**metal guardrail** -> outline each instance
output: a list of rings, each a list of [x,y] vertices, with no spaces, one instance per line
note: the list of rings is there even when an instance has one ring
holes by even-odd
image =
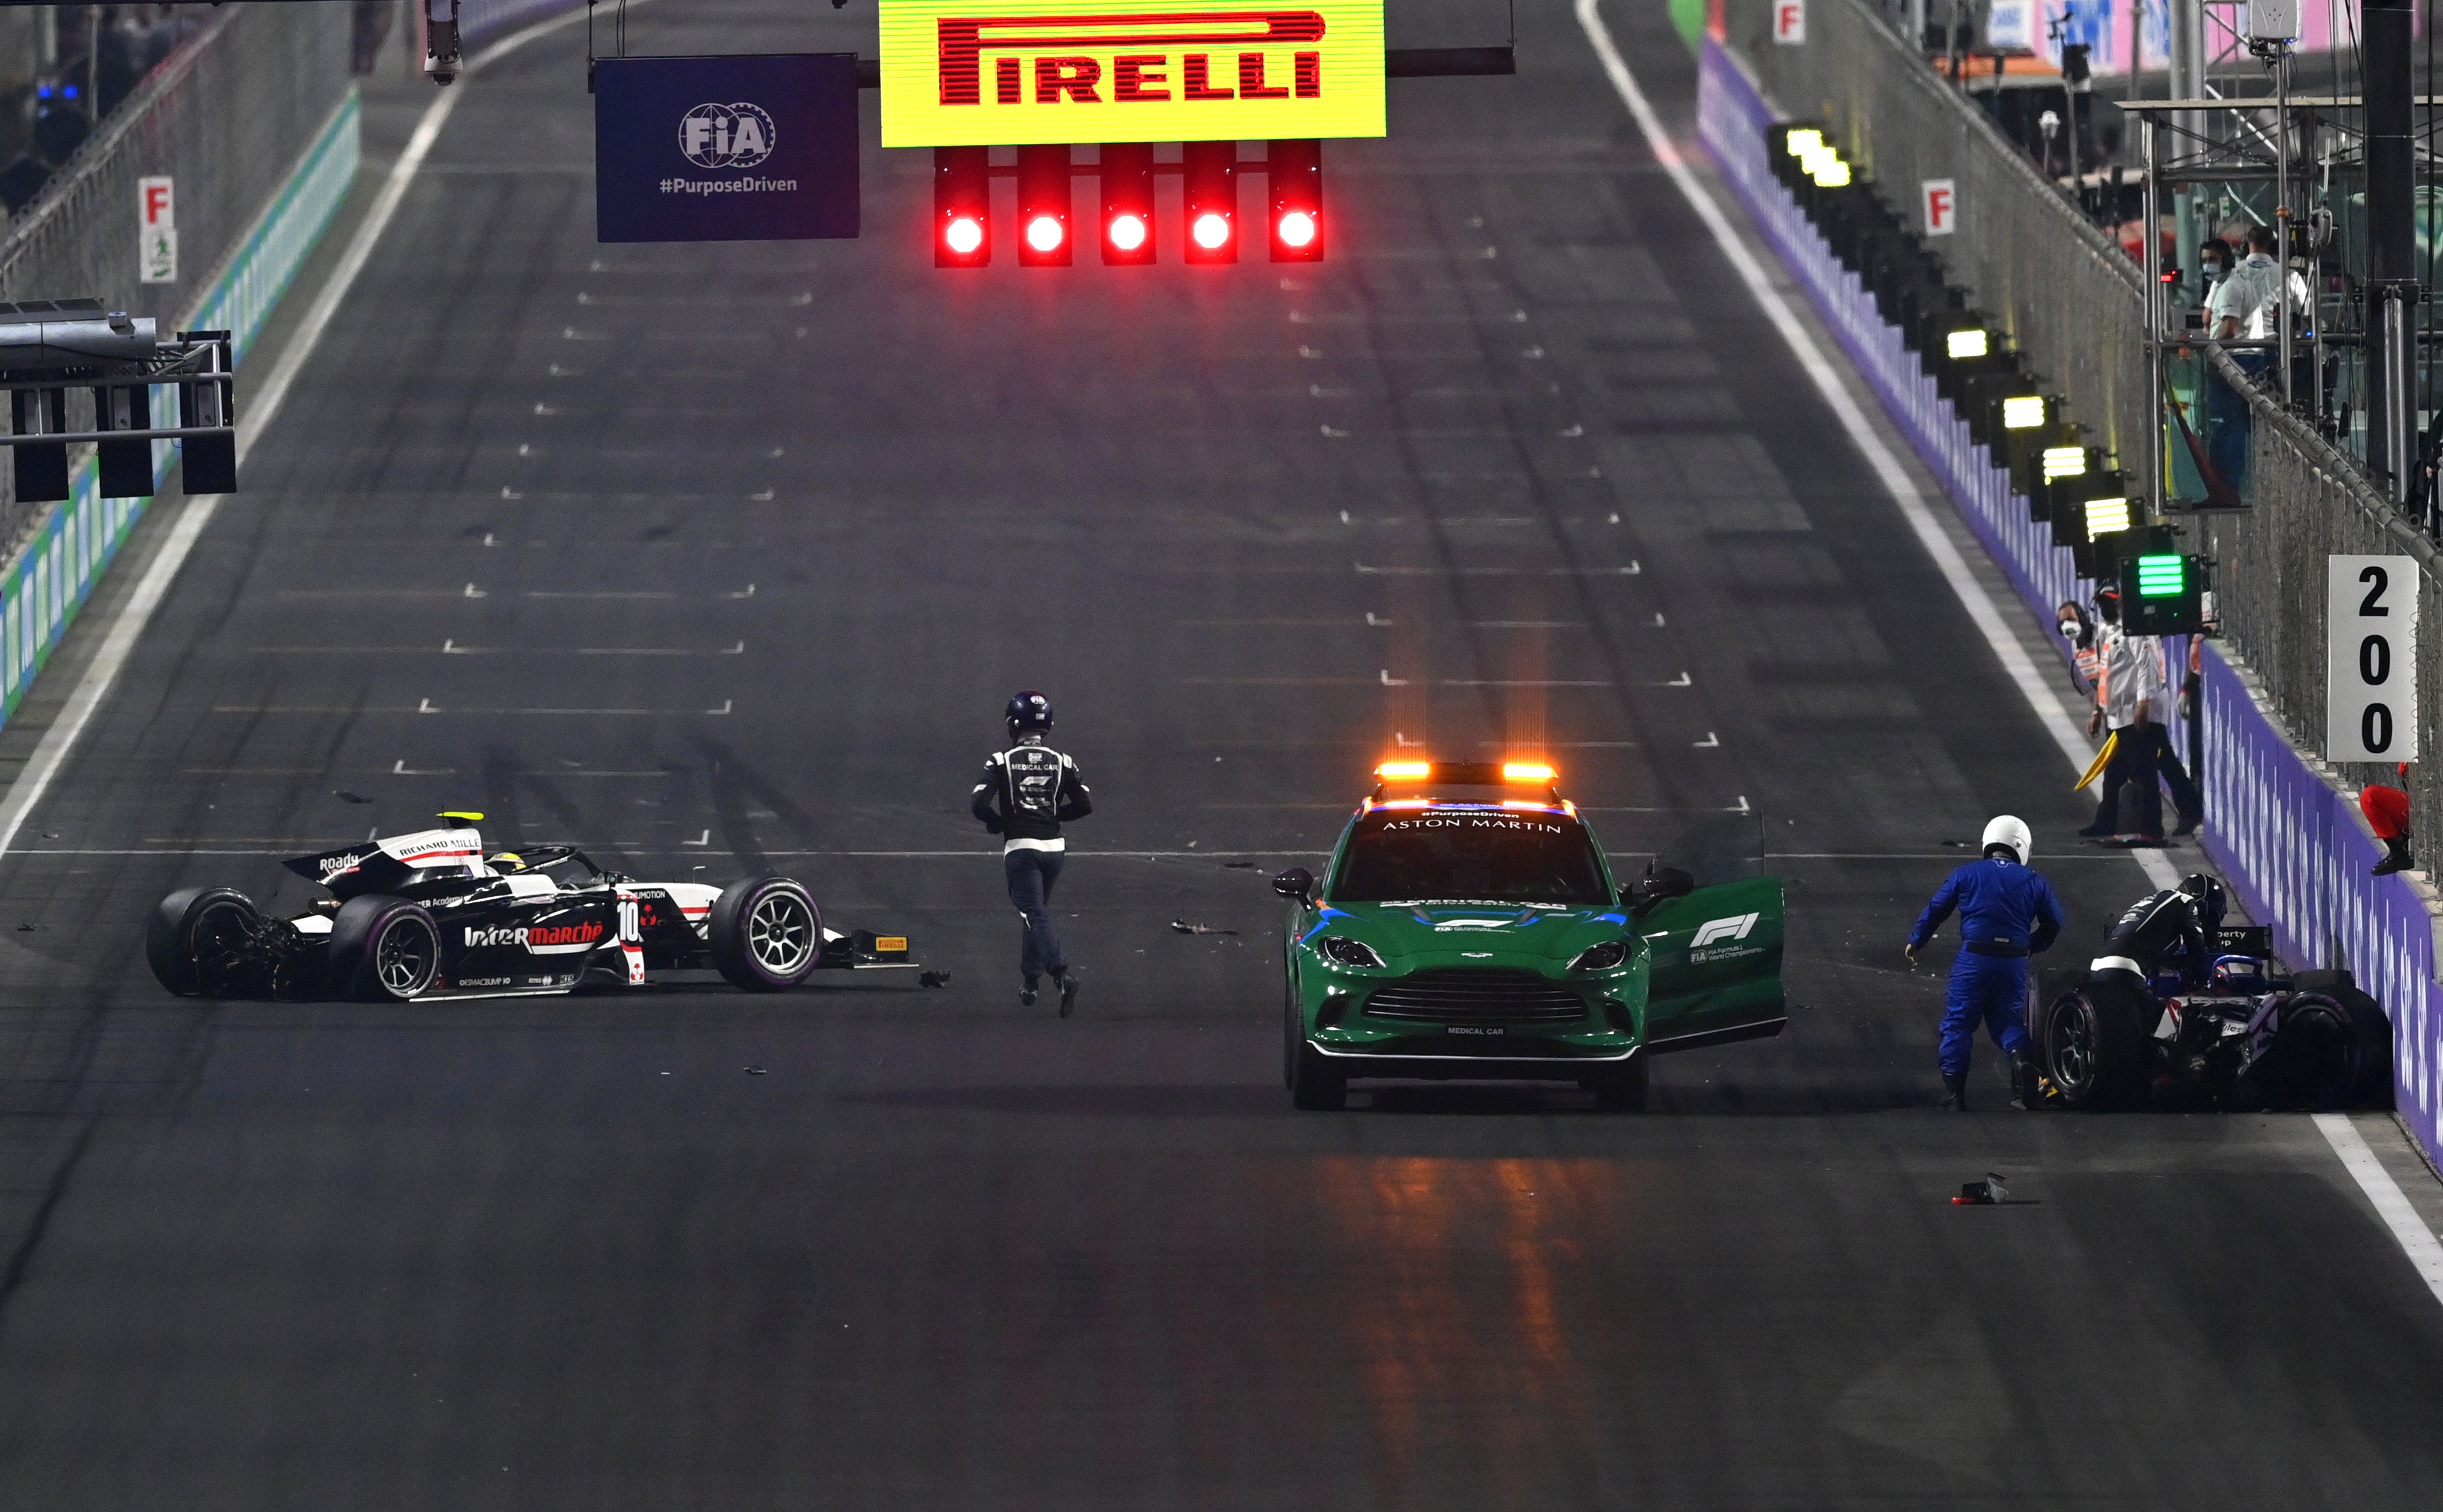
[[[18,301],[101,294],[115,309],[155,318],[163,329],[174,329],[206,293],[351,87],[351,17],[345,5],[230,7],[162,64],[59,173],[37,199],[9,222],[0,243],[0,300]],[[138,178],[156,174],[174,178],[178,278],[159,284],[139,282]],[[0,559],[4,559],[43,519],[50,506],[20,504],[9,480],[0,476]]]

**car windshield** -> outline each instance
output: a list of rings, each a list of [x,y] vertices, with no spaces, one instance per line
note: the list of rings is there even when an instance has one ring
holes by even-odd
[[[1440,806],[1424,809],[1377,808],[1356,820],[1327,894],[1332,902],[1470,902],[1573,905],[1601,904],[1612,902],[1589,835],[1574,817],[1557,811]]]

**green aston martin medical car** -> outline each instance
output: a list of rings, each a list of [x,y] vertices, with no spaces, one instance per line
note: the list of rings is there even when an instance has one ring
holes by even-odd
[[[1345,828],[1321,884],[1302,867],[1279,873],[1273,885],[1293,902],[1285,938],[1285,1079],[1298,1109],[1340,1109],[1352,1078],[1524,1080],[1575,1082],[1608,1110],[1642,1110],[1655,1054],[1778,1034],[1787,1021],[1781,983],[1785,896],[1780,880],[1763,874],[1762,823],[1751,813],[1718,815],[1680,837],[1626,887],[1616,885],[1601,847],[1546,764],[1399,761],[1377,768],[1378,785]]]

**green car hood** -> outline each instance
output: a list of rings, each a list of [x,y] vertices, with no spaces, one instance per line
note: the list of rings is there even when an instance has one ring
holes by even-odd
[[[1616,904],[1568,907],[1490,903],[1325,903],[1305,933],[1307,940],[1327,933],[1359,940],[1382,955],[1387,966],[1404,971],[1435,966],[1512,966],[1535,969],[1564,965],[1589,947],[1609,939],[1634,937],[1626,910]]]

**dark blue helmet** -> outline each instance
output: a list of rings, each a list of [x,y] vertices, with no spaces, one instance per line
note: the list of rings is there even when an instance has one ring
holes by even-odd
[[[1013,695],[1005,709],[1005,722],[1013,738],[1023,733],[1048,733],[1054,723],[1054,713],[1048,698],[1037,691],[1025,690]]]

